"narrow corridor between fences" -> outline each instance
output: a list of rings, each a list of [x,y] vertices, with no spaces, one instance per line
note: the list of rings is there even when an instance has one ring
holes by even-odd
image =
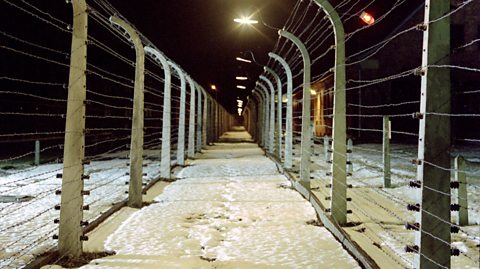
[[[211,16],[211,10],[224,11],[242,1],[209,0],[177,7],[181,1],[127,1],[87,0],[48,1],[0,0],[0,269],[123,268],[371,268],[480,269],[480,38],[480,0],[368,1],[332,0],[304,0],[262,1],[265,22],[258,12],[258,28],[271,44],[239,42],[240,35],[225,39],[219,34],[236,22],[230,15],[219,23],[207,22],[224,16]],[[168,22],[194,30],[194,34],[169,26]],[[287,4],[284,19],[274,9]],[[200,33],[202,29],[214,34],[211,38]]]
[[[324,227],[319,224],[314,208],[297,192],[291,188],[291,184],[277,167],[251,139],[250,135],[242,128],[236,127],[234,131],[227,132],[221,137],[219,142],[209,146],[199,154],[195,160],[190,160],[186,167],[176,172],[176,180],[165,188],[161,194],[154,198],[153,203],[138,210],[126,207],[89,234],[91,240],[86,243],[85,251],[99,251],[103,249],[116,252],[116,255],[95,260],[82,268],[329,268],[359,268],[358,264]],[[98,239],[108,239],[104,242]]]

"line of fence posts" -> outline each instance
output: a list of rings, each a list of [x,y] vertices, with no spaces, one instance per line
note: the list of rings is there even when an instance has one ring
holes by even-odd
[[[85,158],[85,115],[88,24],[88,10],[85,0],[73,0],[73,23],[68,94],[64,149],[61,197],[61,205],[54,207],[60,210],[59,229],[59,234],[53,237],[58,240],[58,247],[59,255],[66,257],[77,258],[83,254],[83,241],[88,240],[83,231],[83,226],[88,225],[83,219],[83,210],[88,210],[88,205],[84,205],[83,195],[88,195],[88,191],[84,191],[84,180],[90,177],[84,174],[84,165],[89,163]],[[161,177],[170,179],[171,159],[170,145],[171,133],[171,81],[170,64],[174,67],[181,81],[180,110],[177,151],[177,161],[180,165],[184,164],[185,156],[185,122],[186,84],[185,75],[179,67],[165,58],[159,51],[151,47],[143,47],[139,34],[128,23],[114,16],[109,19],[113,25],[126,33],[126,37],[133,43],[136,53],[135,76],[131,141],[130,152],[130,171],[129,194],[127,204],[132,207],[142,207],[142,192],[144,132],[144,67],[145,55],[152,57],[164,69],[164,103],[163,107]],[[232,118],[223,107],[219,106],[200,86],[187,76],[188,83],[191,90],[187,156],[191,158],[206,145],[207,135],[207,130],[211,131],[210,139],[217,139],[220,134],[230,128],[233,122]],[[36,148],[35,164],[39,164],[40,143],[36,142]],[[216,111],[209,111],[209,101],[215,107]]]
[[[333,26],[335,38],[334,99],[333,141],[331,173],[332,177],[331,189],[331,205],[329,210],[337,223],[341,225],[346,224],[347,204],[346,192],[347,186],[346,180],[347,172],[346,117],[345,64],[344,32],[342,23],[339,16],[327,0],[315,0],[316,4],[320,6]],[[303,193],[307,198],[310,194],[310,171],[312,148],[312,138],[310,102],[305,100],[310,100],[310,57],[305,45],[294,35],[284,30],[279,30],[279,36],[286,38],[293,42],[301,52],[304,64],[303,73],[302,120],[300,166],[300,184],[303,188]],[[273,153],[273,141],[275,109],[270,103],[269,97],[266,87],[259,82],[264,80],[274,92],[273,84],[265,77],[261,76],[253,93],[257,101],[256,110],[259,118],[256,130],[258,137],[259,144],[267,149],[268,153]],[[287,101],[284,166],[287,170],[293,167],[292,157],[293,153],[293,131],[292,108],[293,102],[292,91],[293,87],[291,70],[285,59],[273,53],[269,53],[269,56],[280,62],[287,76]],[[281,107],[277,115],[279,128],[281,131]],[[281,103],[282,95],[279,87],[277,102]],[[327,151],[329,146],[324,146]],[[273,91],[270,96],[273,97]],[[280,141],[281,137],[276,139]],[[281,157],[279,152],[277,156]]]
[[[462,156],[455,159],[455,184],[450,183],[450,159],[449,155],[450,141],[450,121],[448,117],[436,116],[430,113],[450,114],[450,77],[448,69],[428,68],[432,64],[448,64],[450,48],[449,39],[449,18],[443,16],[450,11],[450,1],[446,0],[435,1],[427,0],[425,4],[425,23],[418,28],[424,31],[422,66],[418,73],[422,76],[420,112],[416,114],[420,122],[418,158],[413,162],[418,165],[416,182],[409,184],[421,188],[421,196],[417,205],[410,205],[409,209],[417,211],[417,223],[408,227],[417,227],[416,245],[406,247],[406,251],[417,253],[414,264],[418,268],[435,268],[439,266],[450,267],[450,255],[458,252],[451,249],[450,242],[451,225],[450,220],[450,185],[458,185],[459,216],[458,221],[459,225],[468,225],[468,207],[465,175]],[[340,18],[328,0],[315,0],[315,3],[323,9],[332,25],[335,36],[334,96],[333,145],[331,150],[328,136],[324,138],[325,159],[329,161],[332,152],[331,215],[339,225],[347,224],[346,190],[348,186],[346,181],[347,171],[346,129],[345,84],[345,46],[343,27]],[[309,91],[309,73],[310,63],[304,59],[304,81],[303,94],[301,167],[300,184],[310,193],[309,157],[311,153],[309,143],[310,127]],[[268,125],[268,99],[261,94],[255,94],[257,105],[251,105],[251,111],[255,107],[259,118],[256,130],[261,145],[269,149],[268,137],[264,135],[275,128]],[[383,145],[384,187],[391,188],[390,148],[391,128],[389,116],[384,117]],[[287,96],[286,148],[289,144],[288,137],[292,135],[292,122],[288,120],[291,113],[291,96]],[[291,33],[281,30],[280,35],[293,41],[300,49],[303,55],[308,55],[307,50],[302,51],[303,43]],[[286,149],[285,154],[285,162],[289,161]],[[286,87],[292,87],[290,79]],[[282,63],[286,70],[288,65]],[[285,168],[291,168],[289,163]],[[252,119],[254,114],[249,114]],[[276,60],[282,57],[276,56]]]

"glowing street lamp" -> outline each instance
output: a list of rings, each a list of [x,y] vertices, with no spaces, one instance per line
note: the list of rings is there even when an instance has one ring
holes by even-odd
[[[251,63],[253,61],[239,57],[236,57],[236,60],[239,61],[249,63]]]
[[[216,85],[212,84],[211,87],[211,89],[215,91],[216,89],[217,91],[217,89]]]
[[[363,11],[360,16],[360,19],[364,21],[366,24],[371,25],[372,25],[375,21],[374,17],[370,14],[364,11]]]
[[[249,24],[249,25],[253,24],[257,24],[258,22],[257,20],[253,20],[248,17],[243,17],[241,18],[236,18],[235,17],[234,22],[242,24]]]
[[[246,89],[246,87],[241,85],[237,85],[236,88],[241,89]]]
[[[248,77],[238,76],[237,75],[236,80],[248,80]]]

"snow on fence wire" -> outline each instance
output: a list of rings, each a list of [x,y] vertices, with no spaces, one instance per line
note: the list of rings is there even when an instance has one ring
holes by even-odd
[[[153,55],[145,55],[144,78],[140,83],[136,77],[138,58],[130,33],[112,22],[111,17],[121,14],[106,1],[92,0],[75,14],[75,19],[88,16],[88,27],[86,39],[80,46],[70,49],[75,28],[72,5],[82,8],[81,1],[48,3],[2,0],[0,4],[1,67],[0,80],[0,145],[2,149],[0,153],[0,268],[17,268],[25,266],[38,255],[57,248],[57,239],[67,238],[80,230],[79,244],[88,239],[82,231],[113,205],[129,199],[132,137],[140,135],[144,142],[136,146],[143,152],[140,156],[141,186],[160,178],[170,176],[170,167],[176,164],[183,165],[186,158],[191,157],[203,147],[205,141],[213,141],[230,126],[214,117],[213,111],[225,118],[230,117],[196,82],[170,60],[168,84],[165,69]],[[73,156],[80,161],[68,167],[64,164],[65,134],[69,88],[80,86],[81,92],[82,75],[85,86],[84,116],[85,126],[76,126],[85,136],[69,143],[85,146],[79,147],[81,156]],[[87,61],[84,74],[80,73],[75,81],[69,80],[69,73],[79,67],[77,62],[69,63],[83,49],[83,45],[87,46]],[[131,127],[138,92],[143,92],[141,128]],[[71,231],[59,235],[59,223],[67,223],[80,216],[80,220]],[[67,217],[60,213],[61,208],[79,201],[83,210],[72,210]],[[71,185],[76,185],[79,197],[61,196]],[[79,177],[69,177],[64,174],[65,169],[73,167],[82,171]],[[142,46],[156,47],[136,29]],[[60,247],[59,259],[71,254],[72,246],[66,246],[63,253]],[[160,174],[162,161],[169,167],[166,176]],[[163,139],[168,142],[169,152],[161,152]],[[167,87],[171,91],[169,99],[165,94]],[[170,130],[168,136],[163,134],[166,127]]]
[[[294,35],[304,43],[311,60],[311,82],[309,102],[312,139],[311,144],[302,149],[302,118],[304,69],[300,49],[286,38],[280,36],[272,52],[286,61],[287,67],[273,57],[266,65],[281,77],[281,93],[275,99],[282,103],[281,125],[282,152],[274,155],[297,181],[301,181],[301,160],[304,154],[311,158],[309,179],[306,197],[319,201],[325,214],[341,225],[344,233],[374,258],[376,264],[390,268],[414,267],[461,268],[477,268],[479,264],[479,200],[480,176],[478,172],[480,151],[479,107],[479,61],[472,56],[478,54],[478,35],[466,30],[479,22],[471,16],[480,9],[478,1],[455,1],[450,10],[440,12],[441,7],[429,0],[426,6],[433,6],[425,19],[425,2],[409,3],[405,1],[371,1],[361,4],[344,1],[329,1],[339,17],[345,31],[345,41],[339,44],[329,18],[339,24],[331,12],[326,12],[328,1],[298,1],[282,29]],[[270,111],[258,88],[249,103],[249,111],[257,111],[257,116],[250,112],[248,122],[255,122],[255,116],[262,124],[246,126],[267,150],[269,126],[262,123],[267,122]],[[333,146],[336,128],[334,120],[342,115],[335,112],[335,93],[346,92],[345,111],[346,136],[353,142],[353,149],[338,150]],[[378,14],[373,25],[362,24],[358,18],[361,13],[372,9]],[[346,85],[340,89],[334,73],[340,65],[346,68]],[[443,56],[435,63],[422,61],[423,48]],[[346,204],[346,222],[336,219],[332,208],[339,207],[338,202]],[[335,65],[337,49],[346,46],[345,63]],[[451,43],[449,51],[438,51],[435,42]],[[430,28],[432,37],[430,43],[422,45],[424,35]],[[293,151],[289,150],[288,140],[289,130],[293,130]],[[448,33],[451,28],[451,40],[437,36],[437,32]],[[331,189],[335,184],[346,189],[346,195]],[[444,160],[431,158],[428,151],[445,156]],[[288,101],[287,88],[293,86],[293,99]],[[336,173],[347,174],[347,181],[338,180]],[[288,70],[292,72],[292,86],[288,82]],[[293,166],[288,165],[289,154],[293,154]],[[335,155],[340,157],[343,163],[332,161]],[[433,80],[443,81],[430,89]],[[445,93],[431,93],[441,87]],[[289,126],[289,109],[293,109]],[[276,78],[264,73],[273,82]],[[444,179],[443,183],[437,183],[436,179]],[[442,225],[442,232],[434,231]],[[275,120],[279,119],[278,111]]]

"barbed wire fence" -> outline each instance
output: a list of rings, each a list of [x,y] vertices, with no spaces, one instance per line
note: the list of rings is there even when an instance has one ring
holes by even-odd
[[[77,81],[69,81],[70,59],[75,51],[70,49],[73,31],[72,18],[72,3],[48,3],[2,0],[0,6],[2,12],[0,34],[0,53],[2,60],[0,75],[0,115],[1,119],[0,142],[2,149],[0,157],[0,268],[18,268],[26,265],[40,254],[56,249],[60,222],[70,222],[59,214],[62,185],[70,184],[64,176],[63,156],[69,85],[74,85]],[[88,22],[86,84],[84,143],[82,163],[74,164],[83,170],[81,196],[84,196],[82,220],[78,224],[84,229],[115,205],[128,199],[131,143],[136,61],[134,48],[127,35],[112,24],[110,17],[122,15],[105,0],[92,0],[87,3]],[[171,117],[169,122],[171,151],[161,153],[164,112],[165,84],[164,68],[152,57],[146,55],[145,60],[143,149],[142,160],[142,186],[160,179],[162,155],[167,156],[168,167],[185,163],[177,156],[187,157],[186,151],[197,152],[202,148],[202,139],[196,137],[207,135],[202,126],[227,129],[224,123],[214,122],[213,113],[203,116],[202,104],[208,104],[228,118],[226,111],[195,82],[185,84],[183,96],[180,74],[172,69],[170,111]],[[144,46],[155,48],[154,44],[138,31]],[[188,143],[190,132],[194,135],[194,144]],[[209,140],[216,140],[215,132],[209,132]],[[74,201],[75,198],[62,202],[62,207]],[[68,253],[60,253],[57,260],[67,257]],[[84,233],[79,240],[89,240]],[[176,155],[179,149],[184,151],[184,155]],[[192,91],[196,93],[195,99],[190,98]],[[181,148],[178,142],[185,143]],[[183,76],[189,76],[182,70]],[[190,106],[192,100],[196,106]]]
[[[293,166],[285,168],[300,182],[302,154],[307,153],[311,159],[309,176],[311,185],[306,198],[319,200],[325,214],[329,215],[336,202],[347,203],[347,223],[341,223],[342,231],[363,248],[368,249],[373,245],[385,260],[381,264],[397,267],[411,268],[419,264],[418,260],[423,259],[441,268],[479,267],[478,198],[479,183],[478,164],[479,149],[478,144],[479,129],[472,125],[478,125],[478,107],[474,102],[478,99],[479,61],[471,58],[478,50],[478,37],[476,33],[465,35],[457,33],[455,29],[466,30],[470,25],[456,27],[469,21],[479,9],[478,1],[456,1],[449,11],[435,19],[424,21],[425,3],[410,3],[401,0],[390,1],[373,25],[361,24],[358,18],[363,12],[382,4],[378,1],[362,2],[347,1],[330,1],[345,28],[346,74],[346,133],[350,141],[346,153],[336,151],[332,145],[332,134],[335,130],[334,119],[337,115],[334,112],[335,81],[334,77],[336,48],[334,31],[324,11],[315,3],[324,1],[298,1],[282,29],[301,39],[310,54],[312,82],[310,92],[312,145],[305,151],[302,147],[302,107],[305,102],[302,97],[304,68],[301,51],[287,38],[279,38],[272,52],[284,59],[291,70],[293,81],[292,119],[293,149]],[[418,141],[422,139],[418,122],[424,118],[436,121],[439,117],[451,120],[452,132],[449,167],[427,160],[419,160]],[[421,81],[426,69],[444,69],[451,74],[452,87],[450,99],[453,108],[450,113],[428,112],[424,115],[420,114],[422,101]],[[452,37],[449,63],[430,64],[422,66],[422,44],[425,27],[451,20]],[[288,137],[288,76],[284,66],[272,58],[267,65],[280,76],[282,84],[281,94],[277,95],[277,101],[282,103],[282,127],[280,137]],[[418,175],[422,164],[426,169],[437,168],[451,175],[451,191],[441,192],[421,180]],[[438,253],[427,254],[419,249],[419,237],[429,237],[438,245],[447,245],[452,258],[448,265],[438,263]],[[432,192],[451,200],[451,208],[443,208],[449,218],[429,212],[428,205],[436,201],[422,201],[420,191]],[[447,240],[428,231],[419,220],[422,214],[450,227]],[[346,183],[336,181],[331,168],[336,168],[348,176]],[[331,191],[332,184],[341,184],[347,191],[347,197]],[[331,160],[334,154],[340,155],[347,161],[342,166]],[[282,150],[276,158],[285,164],[289,150]],[[261,135],[268,129],[254,130]],[[250,111],[255,110],[250,102]]]

